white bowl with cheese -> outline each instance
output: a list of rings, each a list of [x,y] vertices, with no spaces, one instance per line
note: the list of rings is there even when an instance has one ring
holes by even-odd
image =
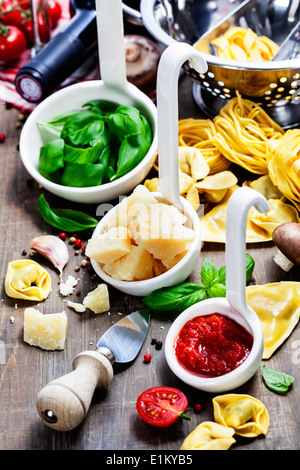
[[[118,268],[114,270],[114,262],[110,263],[109,258],[97,257],[96,253],[97,249],[94,244],[97,244],[99,236],[113,229],[115,225],[114,221],[122,219],[118,212],[124,200],[105,215],[97,226],[91,239],[87,244],[86,255],[90,257],[93,268],[100,278],[120,291],[135,296],[146,296],[158,288],[176,285],[187,279],[195,268],[201,249],[201,228],[198,214],[186,199],[181,199],[185,221],[182,233],[184,237],[189,237],[189,233],[193,232],[193,239],[188,243],[189,249],[180,251],[182,247],[186,245],[184,239],[180,248],[181,239],[176,239],[175,243],[176,247],[173,252],[172,240],[161,238],[161,243],[155,236],[151,241],[151,232],[158,233],[161,227],[163,233],[167,225],[166,221],[157,231],[157,227],[146,227],[149,232],[149,238],[142,236],[143,240],[131,240],[131,254],[126,254],[128,240],[124,242],[124,235],[122,247],[119,243],[116,249],[126,250],[115,255],[114,248],[112,250],[114,256],[119,257],[116,261]],[[152,266],[153,272],[162,265],[161,260],[153,256],[152,243],[154,238],[154,248],[161,258],[164,250],[167,256],[171,253],[181,252],[177,255],[178,262],[168,269],[164,266],[164,272],[160,273],[156,270],[156,276],[139,280],[125,280],[114,278],[113,274],[119,275],[119,266],[127,278],[134,279],[134,269],[139,279],[143,271],[147,276],[148,262],[159,261],[156,266]],[[129,238],[133,236],[135,222],[140,223],[140,220],[132,218],[131,210],[129,205],[129,221],[121,221],[124,230],[129,229]],[[158,204],[163,203],[172,209],[176,209],[166,201],[160,192],[149,193],[150,197],[155,199]],[[138,190],[149,191],[143,186],[139,186],[133,193]],[[139,253],[139,246],[144,246]],[[148,247],[152,252],[147,254]],[[170,262],[169,267],[174,263]],[[100,262],[99,259],[107,263]],[[164,258],[164,263],[168,264]]]

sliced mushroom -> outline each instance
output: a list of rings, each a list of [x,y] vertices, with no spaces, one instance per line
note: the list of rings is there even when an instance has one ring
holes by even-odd
[[[275,228],[272,235],[273,242],[274,242],[278,249],[274,257],[275,263],[279,265],[283,270],[287,272],[295,265],[300,265],[300,224],[295,222],[287,222],[289,223],[284,223]]]

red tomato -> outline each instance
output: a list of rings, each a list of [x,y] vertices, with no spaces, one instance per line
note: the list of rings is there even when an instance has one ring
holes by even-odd
[[[44,16],[42,12],[41,11],[38,15],[38,31],[40,39],[42,43],[46,43],[49,42],[50,38],[50,26],[47,20]]]
[[[24,10],[28,10],[30,7],[30,0],[17,0],[18,7],[19,7]]]
[[[184,393],[177,389],[172,387],[160,386],[162,387],[155,387],[145,390],[137,399],[136,406],[137,412],[142,419],[149,424],[158,427],[168,427],[175,423],[179,417],[188,418],[182,413],[187,409],[188,401]]]
[[[27,45],[25,36],[23,32],[18,28],[14,26],[10,26],[6,28],[5,32],[0,28],[0,60],[7,62],[15,60],[19,58],[21,54],[25,51]]]
[[[55,27],[57,24],[61,16],[62,10],[61,5],[55,0],[48,0],[48,11],[51,22],[52,27]]]
[[[9,25],[20,27],[21,25],[24,20],[24,16],[23,12],[16,10],[17,6],[11,1],[6,1],[2,3],[1,8],[1,12],[3,12],[7,11],[8,12],[2,15],[1,16],[1,20],[2,20],[4,24]]]
[[[28,45],[32,46],[34,43],[34,34],[32,20],[30,19],[28,19],[24,21],[20,27],[20,28],[23,32],[25,35]]]

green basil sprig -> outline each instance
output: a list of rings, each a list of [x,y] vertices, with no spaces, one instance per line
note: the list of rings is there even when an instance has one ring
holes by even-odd
[[[264,365],[262,369],[263,378],[266,385],[269,389],[275,392],[280,393],[286,393],[289,389],[294,380],[295,379],[291,376],[287,374],[273,370],[268,367]]]
[[[38,201],[38,208],[44,220],[50,225],[54,227],[58,228],[67,232],[75,232],[84,230],[95,227],[98,223],[98,221],[89,215],[83,212],[70,209],[51,209],[45,198],[43,194],[40,194]]]
[[[218,271],[210,260],[206,259],[201,268],[201,279],[203,286],[193,283],[186,282],[173,287],[165,287],[155,290],[143,299],[144,302],[150,309],[158,311],[182,311],[194,304],[209,297],[226,297],[226,267],[222,266]],[[252,275],[255,263],[252,257],[248,254],[246,254],[246,283],[250,280]]]

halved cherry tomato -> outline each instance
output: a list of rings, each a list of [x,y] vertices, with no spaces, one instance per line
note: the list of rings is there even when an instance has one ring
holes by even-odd
[[[137,399],[136,406],[137,412],[142,419],[149,424],[158,427],[168,427],[172,425],[180,418],[191,419],[183,413],[187,408],[188,404],[188,400],[184,393],[178,389],[171,387],[161,386],[159,387],[155,387],[148,389],[141,393]]]
[[[21,54],[25,51],[27,45],[25,36],[23,32],[18,28],[14,26],[7,26],[2,25],[0,29],[0,60],[7,62],[15,60],[19,58]]]

